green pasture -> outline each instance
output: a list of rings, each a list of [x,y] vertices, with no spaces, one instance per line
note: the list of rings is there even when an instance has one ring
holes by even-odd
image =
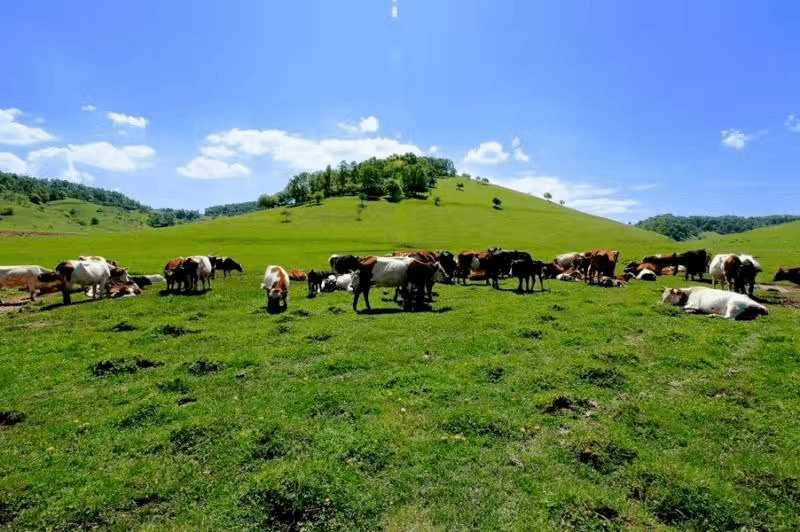
[[[407,313],[391,302],[391,292],[372,290],[373,313],[353,313],[351,295],[337,292],[307,299],[305,283],[292,283],[288,312],[270,316],[260,284],[266,264],[323,269],[330,253],[380,253],[405,248],[484,249],[491,245],[523,249],[544,260],[566,251],[608,246],[622,251],[622,262],[647,254],[705,247],[712,252],[749,251],[761,259],[765,280],[778,265],[798,264],[797,224],[678,245],[664,237],[502,189],[465,181],[465,192],[455,191],[455,179],[441,181],[432,201],[368,202],[358,218],[358,199],[344,198],[289,210],[288,220],[277,210],[168,228],[69,236],[0,238],[0,264],[31,263],[49,266],[84,253],[112,257],[136,273],[157,273],[171,256],[205,253],[232,256],[244,264],[246,273],[215,281],[213,290],[197,295],[169,295],[157,284],[137,298],[91,301],[78,294],[69,308],[55,295],[0,315],[0,527],[19,530],[791,530],[800,529],[800,364],[796,310],[788,296],[756,291],[769,302],[770,315],[746,323],[689,315],[659,304],[664,287],[690,285],[678,276],[612,289],[547,280],[547,291],[521,295],[509,278],[499,292],[479,283],[462,286],[438,285],[431,311]],[[503,201],[502,211],[491,207],[494,195]]]
[[[76,199],[65,199],[38,205],[25,201],[0,200],[0,231],[16,231],[86,233],[129,231],[133,229],[147,227],[148,214],[138,211],[129,211],[116,207],[103,206]]]

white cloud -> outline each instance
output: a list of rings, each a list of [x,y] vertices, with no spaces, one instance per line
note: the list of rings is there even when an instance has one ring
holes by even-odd
[[[77,163],[85,164],[108,170],[120,172],[131,172],[143,169],[150,165],[155,154],[155,150],[145,145],[132,145],[119,148],[107,142],[96,142],[82,145],[70,145],[66,147],[52,147],[30,152],[28,156],[28,161],[35,165],[44,160],[60,157],[66,158],[68,164]]]
[[[276,161],[285,163],[296,169],[313,170],[323,168],[327,165],[335,165],[342,161],[362,161],[372,157],[381,158],[396,154],[414,153],[421,156],[424,151],[412,144],[404,143],[399,140],[379,137],[358,139],[309,139],[280,130],[247,130],[233,129],[226,132],[209,135],[206,140],[212,145],[229,148],[236,151],[238,155],[257,156],[269,155]]]
[[[82,106],[81,105],[81,110],[85,111],[86,112],[93,112],[97,111],[97,107],[93,104],[87,104]]]
[[[738,151],[743,149],[752,138],[740,131],[736,130],[726,130],[721,133],[723,139],[722,144],[727,147],[734,149]]]
[[[199,151],[204,155],[210,158],[225,159],[233,156],[237,153],[230,148],[223,146],[216,145],[218,146],[202,146]]]
[[[0,152],[0,171],[3,171],[18,174],[28,174],[28,167],[26,162],[10,152]]]
[[[512,142],[513,153],[516,161],[523,162],[529,162],[529,156],[522,151],[521,146],[521,142],[519,137],[515,137]]]
[[[148,123],[148,119],[144,117],[131,116],[113,112],[109,112],[105,115],[114,125],[116,127],[122,127],[126,126],[138,128],[146,128]]]
[[[616,189],[585,184],[572,184],[557,177],[551,176],[523,175],[524,176],[503,180],[491,180],[495,183],[512,189],[542,197],[547,193],[551,194],[553,202],[565,201],[566,206],[585,212],[601,216],[629,212],[638,204],[637,200],[614,197],[617,193]]]
[[[199,179],[210,179],[233,178],[247,177],[251,174],[251,170],[247,167],[239,163],[230,164],[220,160],[201,156],[195,158],[185,166],[177,168],[177,172],[183,176],[188,178]]]
[[[392,5],[391,14],[393,19],[397,19],[398,17],[398,11],[397,0],[393,0]]]
[[[440,150],[440,148],[439,147],[435,145],[431,145],[428,150],[427,153],[431,155],[433,155],[437,154]]]
[[[15,121],[21,113],[19,109],[11,108],[9,109],[0,109],[0,144],[19,145],[28,145],[46,141],[52,140],[56,138],[40,128],[30,127]]]
[[[800,120],[793,114],[789,114],[785,122],[785,125],[789,131],[794,132],[800,132]]]
[[[504,162],[509,158],[509,154],[503,150],[503,148],[501,144],[495,141],[491,141],[489,142],[481,143],[477,149],[469,150],[464,160],[465,163],[490,164],[498,164]]]
[[[361,119],[358,125],[354,125],[345,123],[339,123],[338,127],[348,133],[354,134],[355,133],[373,133],[378,131],[379,127],[379,120],[373,115]]]

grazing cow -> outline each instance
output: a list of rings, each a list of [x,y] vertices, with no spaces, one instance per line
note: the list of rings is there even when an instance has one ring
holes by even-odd
[[[526,291],[533,291],[535,287],[536,278],[539,278],[542,291],[544,291],[543,279],[544,273],[544,264],[542,261],[534,260],[517,259],[512,261],[511,266],[511,275],[519,279],[518,291],[522,291],[523,278],[525,282]],[[529,286],[529,281],[532,281],[532,286]]]
[[[294,268],[296,269],[291,269],[289,273],[289,277],[290,281],[308,281],[308,275],[302,270]]]
[[[371,310],[368,296],[370,288],[374,286],[402,288],[404,292],[404,302],[407,307],[410,303],[415,290],[421,302],[425,287],[431,281],[441,281],[445,279],[444,271],[438,263],[425,263],[410,257],[368,257],[360,261],[358,271],[353,275],[352,282],[354,295],[353,308],[356,312],[359,297],[363,293],[367,309]]]
[[[694,251],[689,251],[682,253],[676,255],[677,265],[685,267],[685,280],[689,280],[690,275],[694,281],[696,275],[701,282],[704,274],[708,272],[709,266],[709,256],[705,249],[702,249]]]
[[[784,270],[783,268],[779,268],[774,277],[773,281],[776,282],[784,280],[800,285],[800,267],[795,267],[793,268],[788,268]]]
[[[109,291],[109,287],[112,281],[125,283],[132,282],[125,269],[113,267],[110,263],[90,260],[83,261],[79,260],[73,260],[60,263],[55,270],[60,274],[64,282],[63,299],[65,305],[71,304],[71,291],[73,282],[84,287],[88,286],[93,288],[92,294],[94,298],[102,298]]]
[[[598,279],[602,277],[615,277],[615,269],[619,258],[620,252],[616,251],[600,249],[602,250],[593,250],[589,251],[585,254],[588,258],[588,267],[586,271],[588,279],[594,278]]]
[[[212,290],[212,277],[215,271],[210,258],[207,256],[191,256],[186,259],[185,264],[187,272],[187,277],[189,281],[189,290],[196,291],[199,283],[202,282],[203,290]],[[193,262],[197,266],[192,266]]]
[[[323,273],[313,269],[307,274],[308,292],[308,296],[309,298],[313,297],[322,290],[322,286],[324,275]]]
[[[241,265],[233,259],[229,257],[214,257],[213,266],[215,271],[219,270],[223,271],[223,276],[224,280],[232,271],[238,271],[243,274],[243,269]],[[215,279],[215,274],[211,277]]]
[[[402,251],[394,252],[391,256],[398,257],[410,257],[425,263],[440,266],[440,264],[437,258],[437,254],[426,250],[412,250],[408,251]],[[432,288],[434,283],[432,280],[426,287],[426,295],[429,300],[432,300]],[[451,280],[444,267],[442,265],[442,270],[444,274],[444,278],[441,282],[449,284]]]
[[[40,294],[49,293],[56,291],[63,290],[63,280],[58,274],[36,265],[20,265],[18,266],[0,266],[0,288],[10,288],[21,287],[20,290],[28,291],[30,294],[31,301],[35,301],[35,296],[38,291]]]
[[[645,268],[638,271],[640,272],[635,277],[637,280],[656,281],[658,277],[656,273],[649,269]]]
[[[734,290],[734,283],[741,265],[741,261],[736,254],[716,254],[711,261],[708,272],[712,278],[712,289],[719,282],[723,290],[727,285],[729,290]]]
[[[360,257],[352,255],[338,255],[334,254],[329,257],[329,264],[332,271],[338,274],[350,273],[359,269],[359,265]]]
[[[662,298],[662,302],[681,307],[687,312],[707,314],[711,316],[720,316],[727,319],[752,319],[759,315],[769,315],[766,307],[752,300],[746,295],[704,287],[692,287],[681,289],[675,289],[665,288]]]
[[[164,275],[167,285],[167,290],[177,289],[179,292],[181,289],[181,284],[185,285],[187,281],[186,270],[184,264],[184,258],[176,258],[170,259],[164,268]]]
[[[274,313],[279,311],[288,309],[288,296],[290,280],[287,273],[282,267],[275,265],[269,265],[265,272],[264,282],[261,284],[261,288],[267,293],[267,305],[269,313]]]

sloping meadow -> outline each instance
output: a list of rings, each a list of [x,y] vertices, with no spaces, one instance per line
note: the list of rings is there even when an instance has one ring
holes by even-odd
[[[405,313],[391,301],[393,292],[375,289],[372,298],[374,313],[353,313],[351,295],[336,292],[307,299],[305,283],[292,283],[288,312],[268,315],[259,285],[266,264],[322,268],[331,252],[373,253],[406,247],[520,247],[540,256],[595,246],[588,231],[574,246],[550,240],[537,213],[527,222],[485,226],[483,236],[457,222],[465,213],[453,203],[450,222],[431,222],[427,244],[414,209],[447,209],[459,196],[441,191],[442,204],[368,205],[358,223],[353,199],[293,210],[289,224],[273,212],[128,235],[125,240],[9,239],[12,262],[55,263],[83,252],[114,257],[139,273],[156,273],[170,256],[204,253],[229,254],[244,264],[246,273],[215,281],[213,290],[196,296],[167,294],[156,284],[137,298],[88,302],[80,295],[69,308],[53,296],[0,317],[0,524],[11,529],[371,530],[512,529],[547,530],[794,529],[800,526],[800,464],[798,460],[798,385],[797,310],[771,305],[769,316],[745,323],[688,315],[659,303],[663,287],[688,284],[675,277],[615,289],[547,281],[548,291],[520,295],[509,278],[498,292],[482,284],[437,287],[431,311]],[[611,236],[628,258],[672,249],[661,237],[605,221],[620,232]],[[562,208],[531,200],[530,209],[552,214]],[[489,208],[481,216],[508,215],[515,201],[503,199],[504,213]],[[468,183],[464,194],[480,194],[479,185]]]

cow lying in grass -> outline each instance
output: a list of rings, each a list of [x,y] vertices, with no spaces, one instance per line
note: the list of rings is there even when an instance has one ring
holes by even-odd
[[[682,289],[675,289],[665,288],[662,298],[662,302],[681,307],[687,312],[706,314],[713,316],[720,316],[727,319],[752,319],[760,315],[768,315],[766,307],[750,299],[747,295],[705,287],[691,287]]]

